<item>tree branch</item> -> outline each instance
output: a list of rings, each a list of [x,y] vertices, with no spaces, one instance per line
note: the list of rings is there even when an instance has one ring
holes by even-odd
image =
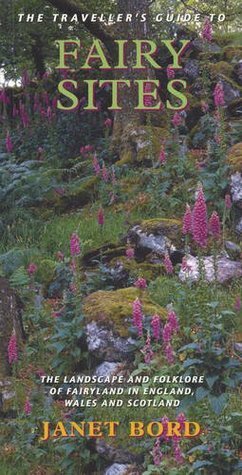
[[[70,15],[74,15],[77,14],[78,18],[85,28],[95,37],[101,40],[108,50],[111,57],[113,56],[113,47],[114,47],[112,35],[107,31],[106,31],[105,27],[98,22],[92,22],[88,16],[84,23],[81,17],[82,14],[91,14],[86,9],[79,5],[73,0],[48,0],[48,2],[60,12]]]

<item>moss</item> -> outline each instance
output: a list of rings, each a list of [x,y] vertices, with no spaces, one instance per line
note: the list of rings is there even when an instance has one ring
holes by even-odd
[[[147,291],[143,291],[132,287],[129,288],[121,289],[114,291],[98,291],[91,294],[84,300],[83,310],[87,321],[96,321],[102,324],[111,325],[112,329],[124,337],[128,335],[128,331],[130,324],[129,320],[132,315],[132,304],[137,297],[141,299],[143,306],[143,311],[145,315],[151,315],[157,313],[162,317],[165,318],[166,314],[166,310],[152,302]]]
[[[229,151],[227,156],[227,160],[230,167],[234,172],[239,171],[237,172],[242,172],[242,142],[241,142],[232,146]]]
[[[240,46],[236,46],[232,45],[230,46],[226,46],[223,50],[223,59],[230,62],[233,61],[237,61],[242,59],[242,47]]]
[[[115,164],[115,166],[121,167],[122,166],[128,164],[132,162],[132,152],[129,150],[125,150],[121,155],[120,161],[119,159]]]
[[[89,177],[80,184],[74,188],[73,188],[66,194],[56,200],[54,204],[56,208],[63,210],[73,208],[87,204],[93,196],[95,189],[95,187],[99,180],[97,176]]]
[[[160,275],[161,275],[164,269],[164,268],[163,264],[155,264],[147,262],[138,262],[134,259],[127,259],[127,256],[123,256],[117,259],[113,259],[110,261],[110,265],[113,266],[118,262],[122,263],[123,267],[134,277],[144,277],[148,282],[156,278]]]
[[[145,220],[140,223],[140,226],[144,232],[155,235],[161,233],[168,237],[171,241],[176,242],[180,242],[182,236],[181,235],[182,222],[178,219],[158,218],[153,219]]]
[[[122,136],[121,145],[120,159],[119,164],[127,163],[133,161],[144,162],[145,160],[156,159],[160,151],[161,143],[162,140],[169,138],[170,133],[167,129],[163,127],[145,126],[140,126],[130,125],[126,127],[126,128]]]
[[[48,286],[54,278],[56,266],[56,263],[50,259],[44,259],[39,262],[36,262],[38,267],[35,278],[39,282],[43,284],[45,285],[43,286]]]
[[[233,73],[233,66],[227,62],[225,61],[220,61],[216,63],[210,63],[208,66],[208,68],[210,72],[212,77],[216,79],[217,75],[221,75],[221,74],[229,78],[231,78],[231,77]]]

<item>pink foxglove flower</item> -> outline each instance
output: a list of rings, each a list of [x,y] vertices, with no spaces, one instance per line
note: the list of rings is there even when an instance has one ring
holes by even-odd
[[[94,171],[97,177],[100,173],[101,169],[98,158],[97,157],[96,152],[93,157],[92,163]]]
[[[147,335],[146,343],[142,350],[142,352],[144,355],[144,360],[146,364],[150,364],[152,360],[154,355],[151,345],[151,341],[149,333]]]
[[[223,86],[221,82],[218,82],[216,85],[213,93],[214,97],[214,101],[215,107],[219,107],[224,106],[225,102],[224,97],[224,93]]]
[[[175,73],[174,69],[170,66],[168,66],[166,70],[167,74],[167,78],[170,79],[174,79],[175,77]]]
[[[8,356],[8,360],[9,364],[12,364],[18,361],[18,355],[17,340],[15,332],[13,332],[8,343],[8,349],[7,347]]]
[[[109,179],[109,173],[106,167],[105,163],[103,163],[102,168],[102,178],[105,183],[107,183]]]
[[[166,359],[169,364],[173,364],[175,360],[174,352],[170,343],[167,343],[164,348],[164,352],[165,356]]]
[[[186,208],[186,210],[183,219],[183,224],[182,233],[185,235],[192,233],[192,211],[189,205],[187,203]]]
[[[161,323],[160,316],[158,314],[154,314],[152,318],[151,323],[152,330],[154,339],[158,342],[160,340],[161,332]]]
[[[135,252],[133,248],[131,247],[129,247],[127,248],[125,253],[127,258],[130,260],[134,258]]]
[[[177,316],[174,310],[169,310],[167,316],[167,322],[171,329],[172,334],[178,331],[179,329],[179,325]]]
[[[70,240],[70,250],[71,256],[76,256],[80,254],[80,239],[77,233],[72,233]]]
[[[173,265],[171,261],[168,253],[167,252],[163,260],[163,263],[165,267],[167,274],[172,274],[174,270]]]
[[[208,17],[204,21],[201,33],[202,38],[204,41],[211,42],[213,33],[213,30],[212,25]]]
[[[241,301],[241,300],[240,296],[238,296],[235,301],[234,304],[234,310],[238,312],[240,312],[242,306]]]
[[[134,284],[135,287],[141,289],[145,289],[147,288],[147,284],[146,279],[145,279],[141,277],[137,279]]]
[[[32,406],[30,402],[29,398],[26,398],[24,406],[24,412],[27,416],[31,414],[32,410]]]
[[[34,263],[30,263],[27,268],[27,271],[29,275],[30,276],[35,274],[37,270],[37,265]]]
[[[151,108],[153,104],[153,100],[151,96],[147,95],[148,96],[144,96],[144,106],[148,108]],[[144,93],[147,94],[151,93],[152,91],[152,87],[150,82],[146,82],[144,88]]]
[[[99,208],[98,212],[97,221],[98,219],[98,223],[101,227],[102,225],[103,227],[105,220],[104,212],[102,208]]]
[[[209,221],[209,232],[212,236],[215,239],[219,239],[221,236],[221,228],[220,219],[216,211],[213,211]]]
[[[176,113],[174,114],[172,119],[172,123],[174,127],[178,127],[180,126],[182,122],[182,118],[180,114],[178,112],[174,112]]]
[[[232,205],[232,202],[230,194],[226,194],[225,197],[225,205],[226,209],[231,209]]]
[[[152,453],[153,461],[154,465],[159,466],[161,464],[163,457],[163,455],[160,446],[160,440],[161,439],[157,438],[155,443],[153,447]]]
[[[132,314],[133,318],[133,325],[138,331],[138,335],[141,337],[143,334],[143,322],[142,305],[139,299],[137,297],[136,299],[133,303],[133,310]]]
[[[193,213],[193,228],[192,230],[193,234],[193,238],[198,245],[203,248],[207,245],[208,228],[207,215],[207,209],[204,195],[202,187],[200,187],[198,193],[196,201],[194,206]]]
[[[104,122],[104,126],[107,128],[111,128],[112,126],[112,120],[109,118],[107,118]]]
[[[173,444],[174,456],[175,460],[177,463],[178,464],[182,464],[184,462],[184,458],[180,447],[179,441],[175,440]]]
[[[8,153],[11,153],[12,152],[14,147],[13,146],[13,145],[9,132],[7,132],[5,143],[6,143],[6,149]]]
[[[170,342],[172,335],[172,331],[171,326],[167,323],[166,323],[163,328],[162,333],[162,338],[164,343],[167,344]]]
[[[159,160],[160,163],[163,164],[166,162],[166,155],[165,151],[164,146],[162,146],[160,151]]]

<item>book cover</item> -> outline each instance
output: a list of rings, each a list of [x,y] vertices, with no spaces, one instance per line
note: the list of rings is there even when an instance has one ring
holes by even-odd
[[[208,475],[241,474],[241,332],[242,134],[242,83],[241,4],[235,0],[223,2],[124,0],[111,1],[61,0],[0,1],[0,210],[0,414],[1,420],[0,475]]]

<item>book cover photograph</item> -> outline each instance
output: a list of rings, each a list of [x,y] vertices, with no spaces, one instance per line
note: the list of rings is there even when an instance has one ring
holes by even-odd
[[[242,91],[242,3],[237,0],[209,1],[183,0],[0,0],[0,475],[238,475],[242,473],[241,372],[242,350]]]

